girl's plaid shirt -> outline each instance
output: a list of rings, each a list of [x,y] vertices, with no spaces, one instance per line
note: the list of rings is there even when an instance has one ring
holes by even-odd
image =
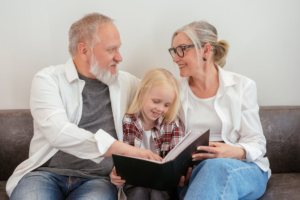
[[[184,136],[184,128],[179,118],[177,118],[173,121],[167,125],[164,121],[163,123],[163,118],[156,119],[155,125],[151,129],[151,133],[156,150],[158,155],[165,157],[168,153],[171,150],[175,147]],[[142,141],[143,127],[141,119],[137,114],[126,114],[123,119],[123,141],[128,144],[140,148]]]

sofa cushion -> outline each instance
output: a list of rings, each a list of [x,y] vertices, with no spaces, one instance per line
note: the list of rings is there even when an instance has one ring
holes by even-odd
[[[0,200],[8,200],[9,199],[6,193],[5,187],[6,185],[6,181],[0,181]]]
[[[272,174],[272,175],[268,182],[267,189],[264,195],[259,199],[262,200],[281,200],[285,199],[290,200],[299,200],[300,196],[300,173],[284,173],[280,174]]]

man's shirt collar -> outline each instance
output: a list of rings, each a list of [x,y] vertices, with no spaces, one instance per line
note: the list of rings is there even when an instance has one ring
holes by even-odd
[[[79,79],[77,70],[72,58],[70,58],[65,65],[66,77],[69,83],[71,83],[73,80],[78,79]]]

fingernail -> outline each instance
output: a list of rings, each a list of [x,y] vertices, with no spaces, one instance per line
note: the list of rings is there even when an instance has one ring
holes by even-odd
[[[195,154],[194,156],[193,154],[192,158],[196,158]]]
[[[198,147],[197,150],[200,150],[200,147]]]

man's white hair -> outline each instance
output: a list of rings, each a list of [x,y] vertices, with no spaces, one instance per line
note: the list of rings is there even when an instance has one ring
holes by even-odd
[[[97,34],[99,29],[99,27],[105,26],[111,24],[113,24],[113,20],[110,18],[104,15],[97,13],[93,13],[85,15],[82,19],[81,19],[72,24],[69,31],[69,51],[72,57],[73,58],[74,58],[77,52],[77,48],[79,43],[83,43],[82,42],[86,44],[93,50],[95,44],[100,41],[100,39]]]

